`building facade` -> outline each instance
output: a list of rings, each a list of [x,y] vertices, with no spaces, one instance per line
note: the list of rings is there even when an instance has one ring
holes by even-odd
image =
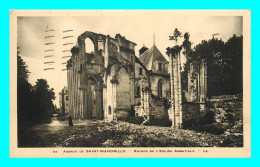
[[[68,98],[69,100],[68,93],[68,88],[66,87],[64,87],[59,94],[59,104],[60,106],[59,113],[57,114],[62,115],[67,115],[69,112],[69,102]]]
[[[168,73],[168,62],[155,45],[155,44],[149,49],[145,47],[141,48],[139,57],[135,53],[135,43],[118,34],[113,38],[108,35],[99,34],[87,31],[78,37],[77,45],[71,49],[72,55],[67,64],[68,92],[69,96],[69,104],[70,108],[69,113],[73,118],[91,118],[108,120],[109,121],[120,118],[124,119],[131,115],[148,115],[159,107],[155,107],[160,99],[166,99],[170,92],[170,77]],[[87,52],[86,40],[90,40],[93,44],[93,52]],[[156,103],[153,99],[157,99]]]

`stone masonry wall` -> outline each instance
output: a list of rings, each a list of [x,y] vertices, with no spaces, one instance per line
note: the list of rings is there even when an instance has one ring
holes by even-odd
[[[239,95],[230,95],[214,96],[207,100],[206,105],[206,111],[213,111],[215,114],[215,122],[225,122],[227,118],[226,118],[228,113],[232,114],[233,117],[235,122],[238,121],[243,120],[243,99],[242,94],[237,94]],[[196,116],[196,111],[198,110],[200,106],[195,103],[189,102],[184,104],[183,105],[183,120],[190,120],[191,118]],[[205,113],[206,112],[200,111],[200,115]]]
[[[243,120],[243,96],[242,94],[239,94],[235,95],[229,95],[215,96],[211,97],[208,101],[207,108],[215,112],[216,116],[217,117],[218,115],[221,116],[221,114],[230,113],[233,115],[235,121]],[[217,123],[218,121],[221,122],[221,120],[218,120],[218,118],[216,118]]]

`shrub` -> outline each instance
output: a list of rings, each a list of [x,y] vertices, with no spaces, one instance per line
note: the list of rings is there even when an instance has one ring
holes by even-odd
[[[182,125],[184,130],[185,129],[193,129],[195,127],[196,123],[196,119],[195,118],[191,118],[191,119],[186,120],[188,119],[184,119]]]
[[[214,123],[214,119],[215,113],[214,111],[206,111],[206,114],[203,116],[199,118],[199,124],[202,125],[206,125],[213,124]]]
[[[125,121],[124,119],[124,121],[135,124],[139,125],[144,121],[143,117],[128,117],[128,119],[127,117]]]
[[[226,129],[225,126],[224,126],[220,124],[211,124],[209,125],[198,126],[196,130],[196,131],[203,132],[211,133],[213,134],[220,135],[224,133]]]
[[[168,118],[163,118],[159,119],[159,118],[150,117],[149,122],[148,122],[144,125],[153,126],[158,126],[169,127],[173,124],[172,123]]]
[[[186,129],[194,130],[200,132],[205,132],[214,134],[218,135],[222,134],[226,131],[228,127],[221,124],[214,123],[214,118],[215,114],[214,111],[205,111],[207,112],[203,115],[198,116],[198,118],[194,117],[188,120],[183,120],[183,128]]]
[[[68,121],[68,115],[65,116],[59,115],[58,114],[57,119],[60,121]]]
[[[205,114],[202,114],[196,117],[197,116],[194,116],[190,119],[185,119],[184,118],[183,123],[182,125],[184,129],[194,129],[199,126],[209,125],[214,123],[214,119],[215,113],[216,112],[212,111],[209,110],[208,112],[207,110]]]

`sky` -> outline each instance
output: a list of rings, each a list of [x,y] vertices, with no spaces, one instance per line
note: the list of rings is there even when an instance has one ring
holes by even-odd
[[[177,27],[182,33],[189,32],[190,36],[190,40],[193,44],[193,47],[198,44],[203,40],[211,39],[213,34],[220,33],[214,37],[226,41],[235,34],[239,36],[243,33],[242,23],[243,19],[241,16],[229,16],[206,14],[198,14],[199,12],[188,13],[172,11],[141,11],[119,10],[117,11],[84,11],[81,15],[65,14],[57,16],[20,16],[17,20],[17,35],[18,45],[21,57],[26,63],[30,72],[29,81],[33,86],[38,79],[43,78],[47,80],[50,87],[54,89],[56,97],[55,104],[59,107],[58,100],[59,102],[58,94],[67,83],[67,72],[61,70],[65,68],[64,62],[69,58],[61,58],[69,54],[61,51],[69,49],[74,45],[69,45],[63,46],[64,43],[71,43],[75,44],[78,36],[86,31],[91,31],[114,37],[118,33],[125,37],[129,40],[137,44],[135,52],[138,57],[139,49],[144,45],[149,48],[153,46],[154,34],[155,36],[155,44],[167,59],[165,52],[167,47],[174,46],[174,42],[169,40],[169,36]],[[56,49],[50,54],[56,57],[45,58],[47,49]],[[53,61],[56,63],[52,65],[43,64],[47,61]],[[74,37],[67,39],[62,39],[66,34]],[[67,34],[62,32],[69,29],[74,31]],[[49,35],[56,36],[51,39],[45,39]],[[51,70],[44,71],[44,68],[55,68]],[[53,45],[44,45],[49,42],[53,42]],[[46,28],[55,30],[46,32]],[[183,42],[180,39],[179,43]]]

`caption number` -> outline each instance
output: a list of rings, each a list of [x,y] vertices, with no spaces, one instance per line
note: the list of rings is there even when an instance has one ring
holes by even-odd
[[[57,153],[56,149],[55,151],[54,149],[53,153]]]

